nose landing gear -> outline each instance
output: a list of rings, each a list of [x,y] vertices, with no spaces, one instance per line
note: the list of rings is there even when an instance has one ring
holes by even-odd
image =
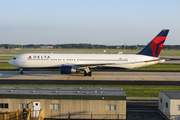
[[[21,68],[19,68],[20,73],[22,76],[23,72],[23,69]]]

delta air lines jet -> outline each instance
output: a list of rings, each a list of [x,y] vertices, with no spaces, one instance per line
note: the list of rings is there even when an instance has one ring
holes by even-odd
[[[160,63],[166,61],[163,59],[159,59],[159,55],[169,31],[170,30],[164,29],[146,46],[138,53],[136,54],[42,54],[34,53],[22,54],[14,56],[10,61],[9,59],[9,64],[20,68],[20,74],[23,74],[23,68],[59,68],[62,75],[63,74],[70,74],[74,72],[80,72],[80,70],[84,70],[84,76],[91,76],[92,74],[92,68],[101,67],[106,67],[106,68],[110,67],[130,69]]]

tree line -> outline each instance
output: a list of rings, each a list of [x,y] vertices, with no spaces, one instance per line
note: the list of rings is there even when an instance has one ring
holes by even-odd
[[[132,50],[141,49],[146,46],[144,45],[107,45],[109,46],[105,45],[91,44],[79,43],[81,44],[54,44],[56,45],[48,44],[37,44],[39,45],[35,44],[22,45],[12,44],[0,44],[0,48],[3,49],[11,49],[18,48],[31,49],[36,48],[34,49],[41,48],[43,47],[41,46],[53,46],[53,49],[108,49],[106,48],[111,49],[130,49]],[[178,50],[180,49],[180,45],[164,45],[162,49],[167,50],[173,49]]]

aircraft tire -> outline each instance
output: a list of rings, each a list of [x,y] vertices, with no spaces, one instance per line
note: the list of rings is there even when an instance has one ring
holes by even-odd
[[[85,76],[89,75],[85,72],[87,71],[84,71],[84,76]]]
[[[88,76],[92,76],[91,71],[90,73],[89,71]]]

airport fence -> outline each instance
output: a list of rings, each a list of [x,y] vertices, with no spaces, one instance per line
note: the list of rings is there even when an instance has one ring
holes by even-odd
[[[69,119],[67,120],[76,119],[88,119],[86,120],[95,119],[104,119],[102,120],[106,119],[110,119],[121,120],[125,120],[126,118],[126,114],[80,114],[74,113],[76,114],[70,113],[66,114],[69,116],[60,115],[58,119]]]
[[[119,120],[125,120],[126,118],[126,114],[84,114],[80,113],[82,114],[73,113],[70,113],[66,114],[57,116],[56,120],[57,119],[58,119],[62,120],[60,119],[64,120],[62,119],[70,120],[78,119],[82,120],[83,118],[83,120],[87,119],[85,120],[97,119],[102,120],[100,119],[106,120],[110,119]],[[33,114],[33,111],[29,111],[29,114],[27,119],[26,115],[27,117],[27,114],[23,114],[23,112],[21,111],[17,111],[13,112],[10,112],[0,113],[0,120],[29,120],[33,119],[31,118]],[[44,120],[43,115],[39,115],[43,117],[41,117],[35,118],[38,120]],[[39,113],[42,114],[43,114],[43,110]],[[30,114],[31,117],[29,117]],[[34,118],[33,120],[35,120]]]

